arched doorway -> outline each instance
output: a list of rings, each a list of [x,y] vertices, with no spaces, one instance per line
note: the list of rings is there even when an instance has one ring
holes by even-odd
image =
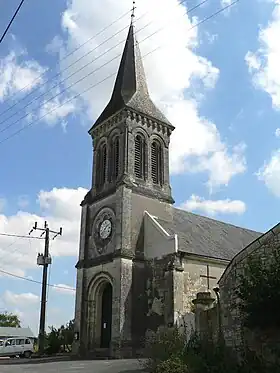
[[[101,321],[100,336],[100,347],[103,348],[109,348],[110,346],[111,338],[112,316],[112,286],[108,281],[104,287],[101,297],[101,318],[100,323]]]
[[[88,333],[87,337],[88,341],[88,349],[93,350],[97,348],[109,348],[110,346],[112,334],[112,312],[113,290],[112,279],[107,273],[99,273],[92,281],[88,290],[88,318],[87,316]]]

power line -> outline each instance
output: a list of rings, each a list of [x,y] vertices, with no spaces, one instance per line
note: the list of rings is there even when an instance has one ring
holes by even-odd
[[[9,261],[8,256],[6,252],[6,250],[14,245],[18,242],[20,238],[16,238],[12,243],[4,247],[1,247],[1,250],[3,253],[0,258],[1,262],[2,265],[8,262]],[[18,250],[18,249],[17,245],[13,250],[9,250],[9,256],[11,256],[11,254],[15,254]],[[4,261],[3,259],[4,256]]]
[[[83,43],[73,50],[68,54],[61,59],[60,59],[59,63],[60,63],[69,57],[88,43],[101,34],[109,28],[127,15],[131,11],[128,11],[120,17],[111,23],[96,34]],[[28,88],[33,86],[36,81],[37,81],[45,75],[48,71],[52,70],[54,69],[48,68],[41,74],[30,83],[29,83],[11,96],[6,100],[2,103],[4,104],[15,96],[24,91]],[[20,102],[30,95],[31,94],[28,94],[14,104],[10,106],[2,112],[0,113],[0,117],[1,116],[15,106]]]
[[[42,240],[45,238],[41,237],[38,237],[23,235],[14,234],[0,233],[0,236],[14,237],[21,238],[26,238],[31,239],[29,238]]]
[[[14,20],[23,4],[25,0],[21,0],[21,1],[13,16],[10,21],[5,30],[0,39],[0,45],[6,35]]]
[[[20,129],[1,141],[0,140],[0,144],[8,140],[24,130],[31,126],[35,123],[41,120],[59,108],[81,96],[83,94],[94,88],[110,78],[116,74],[114,72],[108,76],[97,83],[89,87],[80,93],[67,100],[46,113],[42,116],[33,121]],[[77,81],[61,92],[37,107],[36,110],[40,108],[43,105],[61,94],[71,87],[75,85],[84,79],[111,62],[120,56],[120,54],[115,57],[107,62],[88,74]],[[220,9],[216,12],[205,18],[196,24],[189,28],[188,32],[189,31],[198,26],[204,23],[215,16],[224,11],[238,2],[240,0],[236,0],[236,1]],[[14,122],[7,127],[10,127],[17,123],[21,120],[27,117],[31,113],[27,113],[27,114],[20,118],[15,122]],[[147,54],[142,58],[144,58],[153,53],[162,47],[162,45]],[[160,30],[158,30],[147,37],[139,42],[139,44],[145,40],[152,36]]]
[[[39,109],[46,104],[67,91],[72,87],[79,83],[99,70],[113,61],[121,55],[121,53],[105,63],[73,83],[69,86],[60,91],[55,95],[51,97],[47,100],[39,104],[33,111]],[[123,40],[107,50],[103,53],[85,65],[80,68],[69,76],[59,82],[50,88],[50,90],[58,86],[74,75],[79,72],[92,63],[112,50],[125,41],[127,39],[123,39]],[[0,130],[0,134],[4,132],[18,123],[22,120],[29,116],[32,112],[28,112],[16,120]],[[22,108],[0,123],[1,124],[15,115],[20,111],[28,106],[39,98],[45,95],[48,92],[44,92],[36,97],[28,103]],[[202,2],[191,8],[184,13],[184,15],[188,14],[209,0],[203,0]],[[87,55],[113,37],[125,29],[126,27],[116,33],[111,37],[86,54]],[[164,27],[162,27],[141,41],[139,44],[164,29]],[[153,22],[150,22],[137,31],[138,33],[144,29]],[[75,98],[72,98],[61,104],[58,108],[73,100]],[[83,58],[83,56],[76,61],[68,67],[70,67]],[[37,88],[30,93],[32,93],[38,89]],[[181,0],[180,4],[183,2]],[[90,89],[94,88],[92,86]]]
[[[4,247],[0,246],[1,251],[5,254],[3,255],[1,255],[0,258],[1,263],[3,264],[3,262],[6,263],[8,262],[7,257],[7,253],[4,252],[9,248],[13,246],[21,239],[28,239],[30,245],[30,249],[32,249],[31,246],[31,239],[44,240],[44,238],[42,237],[30,236],[14,234],[0,233],[0,238],[1,236],[12,237],[16,237],[16,239],[10,244]],[[9,250],[8,254],[11,256],[11,254],[15,254],[19,249],[20,248],[16,246],[13,250]],[[3,258],[4,255],[4,260]]]
[[[46,113],[35,120],[30,122],[28,125],[24,126],[17,131],[13,133],[9,136],[0,141],[0,145],[6,141],[10,139],[31,126],[35,123],[43,119],[47,116],[66,104],[74,100],[97,86],[110,78],[116,74],[114,72],[108,76],[95,84],[92,85],[78,94],[67,100]],[[110,63],[121,55],[121,53],[104,64],[80,79],[58,94],[54,96],[49,100],[38,106],[36,110],[38,109],[47,102],[53,99],[61,94],[71,87],[75,85],[106,65]],[[214,13],[207,17],[202,20],[191,27],[187,30],[189,31],[202,24],[221,13],[227,9],[231,7],[241,0],[237,0],[232,3],[220,9]],[[144,58],[162,48],[165,45],[162,45],[148,53],[142,58]],[[10,127],[26,117],[33,112],[28,113],[11,124],[7,127]],[[157,31],[140,41],[139,44],[144,41],[159,31]]]
[[[0,269],[0,273],[23,280],[38,284],[42,285],[42,282],[38,281],[22,276],[17,275],[9,272],[2,269]],[[73,291],[75,291],[75,289],[70,287],[65,287],[57,285],[49,284],[46,285],[53,288],[54,288],[66,290]]]
[[[124,27],[86,53],[62,70],[53,76],[46,80],[43,84],[39,85],[26,95],[22,98],[6,109],[0,113],[0,117],[14,107],[19,103],[23,101],[48,83],[56,78],[61,75],[71,67],[96,50],[127,28],[127,26]],[[57,87],[68,79],[82,70],[86,67],[115,48],[119,45],[123,43],[126,39],[124,39],[108,50],[77,70],[69,76],[60,81],[49,89],[49,91]],[[48,92],[44,92],[38,96],[34,98],[24,106],[17,111],[0,122],[0,125],[13,117],[19,112],[27,107],[35,101],[44,96]],[[203,0],[202,2],[191,8],[184,13],[184,15],[189,13],[196,9],[205,3],[210,0]],[[112,23],[107,27],[93,37],[89,39],[89,41],[101,33],[109,27],[125,16],[128,12],[121,17]],[[51,69],[47,69],[47,70],[23,89],[25,89],[32,85],[48,71]],[[149,26],[154,21],[150,21],[150,22],[136,32],[138,33]],[[12,126],[17,123],[17,121],[8,126],[3,128],[0,133],[5,131]],[[137,18],[137,22],[138,21],[145,16],[148,12],[144,13],[144,14]],[[187,0],[182,0],[176,5],[179,6]],[[75,52],[71,53],[62,59],[60,63],[67,57],[68,57]],[[79,50],[81,46],[74,50],[74,51]],[[83,42],[82,46],[86,44],[88,41],[84,43]],[[62,93],[61,91],[58,95]],[[18,119],[21,120],[22,118]]]
[[[19,103],[24,100],[40,88],[50,81],[54,79],[59,76],[82,59],[87,56],[94,51],[118,34],[126,29],[127,26],[120,30],[90,51],[83,55],[77,60],[76,60],[58,73],[48,79],[44,83],[40,85],[15,103],[0,113],[0,117],[14,107]],[[59,62],[60,63],[67,58],[73,54],[95,38],[105,31],[110,27],[126,16],[126,15],[132,11],[128,11],[120,17],[104,28],[85,42],[79,46],[71,52],[62,58]],[[30,83],[25,86],[6,101],[10,100],[13,96],[18,94],[28,88],[33,86],[34,83],[45,75],[48,71],[53,70],[49,68],[46,70]],[[136,20],[138,20],[142,18],[149,12],[146,12]],[[187,0],[184,0],[179,3],[185,2]],[[4,120],[10,119],[9,117]],[[4,122],[0,122],[1,125]],[[22,110],[23,108],[19,109]]]
[[[0,116],[15,106],[20,102],[24,100],[35,92],[54,79],[59,76],[64,72],[88,55],[110,40],[118,34],[126,29],[127,25],[125,27],[88,52],[75,61],[60,72],[45,81],[44,84],[38,86],[25,96],[14,104],[5,110]],[[49,92],[50,91],[57,87],[73,76],[98,59],[103,56],[116,47],[122,43],[123,43],[123,39],[122,41],[102,54],[77,70],[73,72],[73,73],[57,83],[50,88],[49,87]],[[40,98],[44,96],[47,92],[42,92],[39,96],[35,97],[24,106],[17,111],[0,122],[0,126],[1,125],[13,117],[18,113],[29,106]],[[16,121],[0,130],[0,133],[4,132],[19,121]],[[69,89],[72,85],[61,91],[55,96],[47,101],[48,102],[62,93]],[[79,81],[75,83],[76,85]],[[18,119],[21,120],[22,118]]]

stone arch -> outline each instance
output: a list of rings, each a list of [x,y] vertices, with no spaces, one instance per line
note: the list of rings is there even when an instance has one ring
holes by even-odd
[[[97,142],[95,147],[95,151],[99,151],[97,150],[101,148],[100,147],[104,144],[107,146],[108,139],[105,137],[100,138]]]
[[[110,140],[111,139],[117,135],[120,136],[122,132],[120,128],[114,128],[109,132],[108,136],[109,142]]]
[[[112,331],[112,314],[113,292],[114,289],[113,280],[109,273],[105,272],[101,272],[94,277],[89,284],[87,293],[88,295],[88,340],[88,346],[89,350],[102,347],[109,348],[111,339]],[[104,305],[104,295],[106,291],[107,302],[109,296],[111,305],[107,305],[106,309],[108,313],[108,306],[111,314],[110,319],[106,327],[102,329],[102,324],[104,321],[104,309],[102,309]]]
[[[155,140],[159,142],[160,142],[160,143],[162,147],[163,148],[167,148],[168,146],[168,145],[164,138],[159,134],[152,134],[151,137],[150,142],[151,140],[151,142]]]
[[[134,137],[139,133],[140,133],[144,136],[147,143],[148,143],[149,137],[148,131],[144,128],[140,126],[137,126],[133,131]]]

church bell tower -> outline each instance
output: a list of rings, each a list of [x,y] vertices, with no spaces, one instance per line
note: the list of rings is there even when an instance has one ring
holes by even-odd
[[[79,258],[77,265],[77,282],[75,324],[77,339],[75,346],[78,351],[89,352],[101,347],[110,349],[111,356],[117,356],[117,351],[123,351],[133,344],[133,291],[135,279],[134,266],[139,257],[143,262],[143,240],[141,241],[144,211],[148,210],[153,214],[165,216],[173,205],[169,177],[169,148],[170,136],[174,128],[152,101],[149,94],[139,46],[135,38],[134,25],[131,23],[110,101],[89,131],[93,144],[92,186],[81,205],[82,210]]]
[[[92,127],[89,132],[93,141],[94,153],[92,187],[91,193],[93,200],[98,200],[114,192],[120,185],[124,185],[138,193],[170,203],[173,203],[169,181],[169,137],[174,128],[152,101],[149,95],[145,74],[138,44],[135,39],[133,23],[131,24],[110,101]]]

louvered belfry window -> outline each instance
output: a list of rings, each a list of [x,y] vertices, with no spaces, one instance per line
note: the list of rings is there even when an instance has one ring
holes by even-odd
[[[151,148],[151,166],[152,180],[154,184],[161,185],[162,183],[162,149],[161,145],[158,141],[154,140],[152,143]]]
[[[106,145],[104,142],[97,151],[96,158],[96,185],[97,189],[101,189],[104,184],[106,180],[106,174],[107,154],[107,150]]]
[[[113,181],[117,179],[119,175],[119,165],[120,147],[120,141],[118,136],[117,136],[113,139],[112,143],[111,152],[112,150],[111,159],[111,164],[110,177],[110,181]]]
[[[135,175],[137,178],[144,179],[145,177],[145,140],[142,134],[137,134],[135,138],[135,162],[134,167]]]

